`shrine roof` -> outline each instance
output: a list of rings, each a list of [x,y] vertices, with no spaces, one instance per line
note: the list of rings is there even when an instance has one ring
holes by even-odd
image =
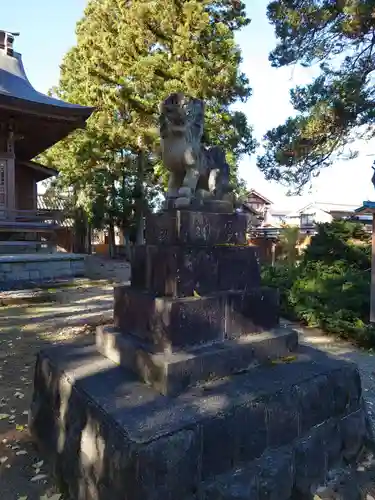
[[[375,212],[375,202],[369,201],[364,201],[361,207],[357,208],[355,211],[355,213],[359,215],[372,214]]]
[[[39,105],[39,112],[44,113],[45,106],[56,108],[53,111],[58,114],[72,116],[79,116],[87,119],[92,113],[94,108],[70,103],[42,94],[33,88],[26,75],[23,64],[21,54],[14,52],[12,56],[0,50],[0,105],[4,106],[8,104],[21,104],[16,101],[26,101],[22,104],[27,107],[28,103]]]
[[[1,41],[7,33],[0,31],[0,121],[12,120],[23,129],[19,132],[23,137],[16,146],[16,156],[28,161],[71,133],[75,129],[84,127],[86,121],[93,112],[94,108],[66,102],[40,93],[30,83],[25,72],[21,54],[14,51]],[[40,133],[36,135],[35,130],[39,128]]]
[[[38,182],[44,180],[48,178],[53,177],[58,175],[58,171],[56,169],[49,167],[47,167],[39,163],[32,161],[22,161],[16,160],[16,164],[19,165],[23,166],[27,168],[31,168],[34,171],[35,179]]]

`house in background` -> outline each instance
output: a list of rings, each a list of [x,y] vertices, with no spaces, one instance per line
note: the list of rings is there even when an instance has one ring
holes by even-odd
[[[265,217],[270,208],[273,203],[268,199],[253,189],[251,189],[248,194],[247,199],[244,203],[245,206],[250,208],[257,212],[261,216]]]
[[[355,209],[357,209],[357,205],[356,205],[316,202],[314,202],[305,206],[298,210],[292,212],[287,215],[286,222],[291,225],[298,225],[302,231],[307,231],[314,230],[317,224],[322,223],[328,223],[334,220],[351,219],[356,217]]]
[[[263,225],[265,227],[270,227],[279,228],[286,224],[288,224],[288,213],[290,213],[286,210],[276,209],[274,209],[271,207],[267,212],[266,216],[264,220]]]
[[[248,212],[253,215],[259,220],[260,224],[263,224],[267,217],[269,210],[272,205],[272,201],[253,189],[251,189],[248,193],[245,201],[243,202],[242,207],[245,212]]]
[[[277,207],[267,198],[253,189],[249,192],[247,201],[243,204],[244,208],[256,215],[260,222],[258,229],[262,230],[264,233],[276,235],[284,225],[292,225],[300,227],[301,233],[313,233],[318,223],[328,223],[334,220],[339,220],[346,219],[355,220],[367,226],[372,225],[368,217],[356,214],[357,205],[319,202],[312,202],[297,210],[290,211],[286,210],[282,210]]]
[[[335,220],[347,220],[356,221],[364,225],[364,229],[371,232],[372,226],[372,214],[362,210],[356,205],[332,203],[314,202],[308,204],[297,210],[291,211],[281,210],[273,206],[272,202],[256,191],[252,190],[249,195],[249,202],[244,204],[244,206],[249,205],[249,211],[258,211],[259,225],[253,224],[249,231],[249,240],[250,244],[255,245],[259,248],[261,261],[273,264],[277,260],[280,249],[279,244],[284,225],[295,226],[299,228],[299,241],[297,246],[300,251],[309,244],[312,236],[317,233],[317,224],[324,223],[329,223]],[[374,297],[373,313],[375,319],[375,299]]]

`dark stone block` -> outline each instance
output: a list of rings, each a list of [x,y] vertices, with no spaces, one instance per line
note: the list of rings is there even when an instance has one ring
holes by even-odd
[[[230,411],[222,415],[219,415],[212,419],[209,426],[204,426],[202,434],[202,479],[204,480],[216,473],[221,473],[231,469],[233,467],[235,450],[233,449],[232,442],[236,429],[236,420],[232,412]],[[218,437],[220,440],[220,454],[218,451]]]
[[[333,417],[337,417],[341,418],[343,415],[352,413],[359,409],[361,404],[361,384],[357,368],[354,363],[348,362],[343,369],[332,370],[329,374],[320,374],[295,387],[295,399],[298,403],[300,416],[300,429],[302,434],[305,434],[308,430],[322,422],[328,420]],[[332,440],[333,449],[336,445]],[[336,434],[340,434],[337,430]]]
[[[162,296],[191,296],[196,292],[201,295],[227,290],[243,290],[260,286],[260,272],[256,247],[235,247],[225,246],[207,247],[191,246],[187,247],[164,245],[155,246],[147,245],[134,248],[134,255],[133,259],[135,263],[132,270],[132,287],[142,288]]]
[[[363,446],[364,441],[367,436],[366,415],[364,410],[362,408],[343,418],[340,422],[340,432],[343,442],[343,457],[348,462],[354,462]]]
[[[244,334],[255,332],[259,332],[279,326],[280,317],[279,314],[279,294],[278,290],[266,287],[255,287],[242,292],[228,293],[226,304],[226,330],[225,332],[226,338],[234,338]]]
[[[219,290],[245,290],[256,287],[261,286],[260,271],[257,248],[248,246],[226,247],[215,247],[215,252],[217,253],[219,278],[217,288]]]
[[[320,422],[324,421],[335,413],[335,396],[333,390],[335,385],[331,382],[332,376],[329,378],[325,375],[321,375],[310,380],[305,384],[300,385],[296,390],[296,400],[298,400],[301,408],[301,413],[302,415],[300,424],[302,433],[306,432],[309,429]]]
[[[287,448],[276,450],[271,450],[267,452],[257,461],[258,475],[258,500],[290,500],[293,488],[294,478],[294,463],[292,450]]]
[[[155,295],[138,291],[126,286],[115,287],[114,318],[114,325],[122,331],[139,337],[142,341],[151,343],[159,350],[182,347],[220,340],[224,340],[225,328],[225,297],[218,295],[199,298],[189,297],[180,299],[174,298],[155,297]]]
[[[156,353],[146,345],[141,343],[134,337],[126,335],[109,327],[97,327],[97,347],[106,357],[136,373],[141,380],[150,385],[162,394],[167,395],[175,395],[180,393],[188,387],[203,382],[224,377],[247,370],[252,367],[290,354],[291,350],[297,346],[298,334],[292,330],[282,329],[271,331],[266,334],[251,335],[235,340],[209,344],[199,347],[193,347],[177,352]]]
[[[334,470],[343,466],[342,459],[342,434],[340,431],[340,419],[332,417],[321,424],[312,428],[303,438],[297,441],[294,447],[295,458],[296,476],[295,490],[296,498],[304,498],[317,488],[330,470]]]
[[[274,448],[282,446],[291,442],[299,436],[299,426],[300,412],[293,393],[287,392],[279,392],[271,397],[266,401],[267,413],[266,423],[267,429],[267,445]],[[279,432],[282,427],[283,433]]]
[[[191,296],[196,292],[202,295],[217,291],[217,285],[219,269],[219,263],[217,257],[212,249],[208,249],[197,247],[160,246],[150,248],[149,272],[150,278],[148,285],[149,290],[158,294],[163,295],[176,297],[185,296]]]
[[[252,462],[241,468],[237,468],[233,469],[228,473],[218,476],[213,480],[206,483],[203,487],[202,500],[290,500],[292,492],[294,476],[293,457],[292,450],[286,448],[277,450],[269,450],[259,459]]]
[[[174,500],[178,498],[186,498],[196,491],[200,478],[200,468],[201,440],[199,430],[184,430],[175,434],[155,441],[140,449],[136,458],[136,488],[133,494],[140,499],[152,498],[166,500]]]
[[[235,408],[234,412],[236,424],[232,438],[232,442],[234,449],[234,463],[240,463],[249,462],[254,459],[260,457],[267,445],[266,406],[263,401],[259,401]]]
[[[342,455],[342,433],[341,435],[338,419],[332,417],[325,422],[324,427],[324,433],[323,437],[324,441],[325,459],[326,466],[327,470],[333,469],[339,465],[342,465],[341,461]]]
[[[325,478],[327,458],[334,448],[326,449],[335,426],[330,424],[340,417],[331,417],[327,425],[323,419],[305,433],[304,444],[300,438],[288,444],[287,449],[267,449],[265,442],[251,442],[251,434],[256,435],[262,419],[264,402],[275,398],[278,393],[288,394],[291,402],[301,386],[314,390],[314,378],[324,376],[333,389],[340,375],[347,381],[356,380],[356,370],[351,364],[339,359],[332,359],[312,349],[305,349],[294,363],[259,367],[253,371],[189,390],[175,398],[161,396],[144,384],[138,382],[130,373],[99,354],[94,347],[84,346],[58,345],[38,355],[30,422],[30,429],[37,442],[50,455],[58,481],[75,500],[162,500],[166,498],[194,498],[197,493],[208,500],[243,498],[246,491],[250,498],[275,498],[281,500],[290,487],[291,471],[293,475],[293,483],[301,489],[306,489],[313,483],[320,484]],[[203,483],[203,445],[205,435],[205,456],[216,457],[209,468],[204,464],[210,483]],[[223,451],[223,457],[230,457],[231,468],[222,475],[214,478],[223,465],[219,457]],[[302,420],[310,409],[295,398],[295,403]],[[252,456],[252,449],[262,457],[254,462],[243,464],[241,459]],[[239,454],[239,447],[242,437],[249,440],[246,455]],[[296,456],[294,469],[290,466],[289,451],[294,451]],[[281,419],[279,433],[283,434],[285,421]],[[213,497],[216,484],[218,495]],[[210,431],[211,425],[219,434]],[[355,411],[364,411],[361,405]],[[352,425],[353,433],[359,427]],[[356,386],[348,383],[348,389]],[[246,424],[249,432],[245,433]]]
[[[295,447],[295,463],[296,473],[295,490],[301,495],[311,495],[311,487],[314,485],[318,486],[321,479],[325,477],[326,471],[324,440],[324,432],[323,426],[317,427],[307,436],[298,441]]]
[[[329,419],[333,415],[339,417],[346,413],[350,413],[357,410],[360,404],[361,390],[361,386],[360,377],[356,365],[352,363],[352,371],[345,369],[342,373],[338,370],[330,375],[329,379],[325,376],[316,377],[313,381],[309,382],[314,386],[303,386],[299,388],[299,399],[302,406],[310,409],[306,414],[306,420],[301,420],[301,426],[303,432],[319,422]],[[326,404],[321,404],[323,400]]]
[[[278,295],[275,290],[263,287],[242,292],[219,293],[202,297],[186,297],[182,298],[160,297],[125,286],[119,286],[115,288],[114,315],[114,326],[122,331],[139,337],[142,341],[151,343],[160,350],[172,348],[176,349],[188,346],[227,339],[237,338],[242,335],[256,334],[277,327],[279,323],[277,301]]]
[[[240,469],[231,470],[229,474],[222,475],[216,478],[204,486],[201,498],[204,500],[258,500],[258,483],[257,472],[258,470],[255,465],[253,467],[249,467],[244,470]]]
[[[147,266],[146,260],[147,258],[146,245],[138,245],[132,249],[131,256],[131,283],[134,288],[141,289],[145,289],[148,279],[146,274]]]
[[[349,374],[345,371],[341,373],[336,372],[337,380],[333,382],[334,390],[331,386],[331,393],[333,393],[334,409],[334,414],[340,416],[345,413],[351,413],[356,411],[360,405],[361,393],[361,381],[358,369],[356,369],[354,374]]]
[[[146,219],[146,242],[149,244],[168,244],[173,245],[180,244],[195,245],[236,244],[246,244],[247,217],[243,214],[236,214],[199,212],[186,210],[180,210],[178,211],[168,211],[157,214],[148,215]]]
[[[125,437],[118,426],[112,424],[105,419],[105,413],[97,411],[98,409],[89,398],[82,398],[73,381],[65,378],[53,370],[48,358],[39,356],[34,377],[34,383],[37,391],[34,395],[29,414],[29,424],[42,451],[52,458],[54,471],[60,489],[71,499],[95,498],[119,500],[123,499],[123,492],[131,486],[134,478],[131,458],[137,446]],[[95,373],[95,364],[85,373],[89,377],[92,369]],[[62,416],[64,424],[56,420],[57,414]],[[89,496],[84,496],[83,491]],[[105,470],[105,478],[102,477]]]

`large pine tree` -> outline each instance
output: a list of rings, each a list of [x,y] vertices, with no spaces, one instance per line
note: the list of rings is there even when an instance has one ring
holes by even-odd
[[[245,101],[251,94],[248,80],[240,70],[241,53],[234,39],[235,32],[249,23],[243,2],[226,0],[90,0],[81,21],[77,24],[77,45],[68,52],[62,63],[60,83],[53,93],[66,100],[96,106],[98,110],[89,121],[87,130],[79,132],[51,150],[48,155],[49,160],[59,166],[64,180],[81,188],[92,206],[95,190],[103,193],[103,166],[108,175],[108,186],[112,185],[114,178],[125,178],[134,187],[130,180],[142,176],[142,184],[152,185],[156,178],[163,182],[166,174],[158,161],[158,136],[157,123],[159,103],[171,92],[181,91],[207,100],[206,139],[212,144],[221,145],[225,150],[235,178],[238,161],[242,155],[251,153],[255,146],[245,115],[230,108],[238,100]],[[144,169],[140,172],[138,159],[140,150],[145,153]]]
[[[275,29],[278,45],[270,55],[270,61],[275,68],[295,64],[306,66],[320,64],[320,76],[312,83],[304,87],[298,87],[291,91],[291,101],[297,114],[265,135],[266,153],[258,159],[258,165],[268,178],[284,182],[299,190],[324,167],[330,165],[333,159],[345,151],[345,147],[355,138],[374,137],[375,101],[375,91],[373,80],[375,65],[375,0],[276,0],[268,4],[268,16]]]

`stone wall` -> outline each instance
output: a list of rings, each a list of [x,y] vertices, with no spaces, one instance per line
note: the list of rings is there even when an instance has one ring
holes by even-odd
[[[100,279],[110,280],[119,283],[125,283],[129,282],[131,274],[131,268],[130,263],[124,259],[112,259],[95,255],[87,255],[85,261],[85,276],[90,279],[95,280],[102,280]]]
[[[29,287],[44,282],[85,276],[85,256],[77,254],[57,253],[55,254],[48,254],[6,255],[0,256],[0,290],[5,290],[22,287]]]

